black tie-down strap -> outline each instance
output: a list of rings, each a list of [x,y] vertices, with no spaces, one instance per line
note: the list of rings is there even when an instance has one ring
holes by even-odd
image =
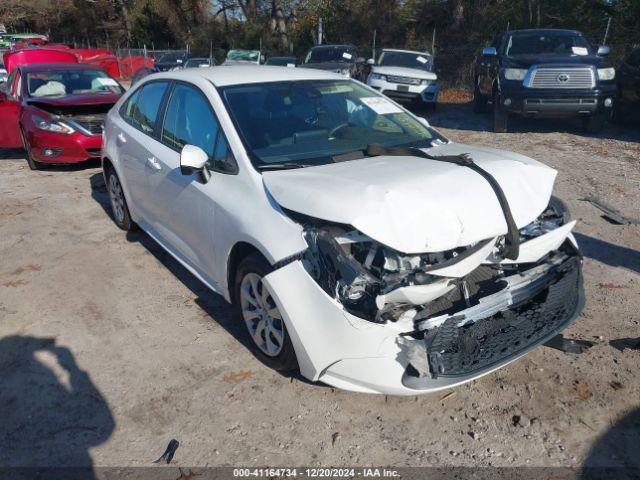
[[[368,156],[414,156],[442,162],[452,163],[469,168],[481,175],[491,186],[500,204],[508,229],[505,239],[505,247],[503,253],[504,257],[515,261],[519,255],[520,238],[518,229],[513,217],[506,197],[501,187],[494,177],[475,163],[471,157],[467,154],[443,156],[432,156],[417,148],[397,147],[386,147],[376,144],[370,144],[364,153]]]

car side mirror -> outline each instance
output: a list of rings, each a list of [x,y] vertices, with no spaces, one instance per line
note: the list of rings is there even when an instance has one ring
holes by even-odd
[[[372,58],[371,58],[366,61],[367,65],[371,66],[375,65],[375,60]]]
[[[186,176],[198,172],[202,174],[204,180],[207,181],[210,175],[208,171],[205,167],[209,157],[201,148],[194,145],[187,144],[183,148],[180,155],[180,166],[181,174]]]
[[[418,121],[426,127],[430,127],[430,125],[427,119],[424,117],[419,116],[418,118],[417,116]]]
[[[605,45],[602,45],[598,47],[597,51],[597,55],[600,56],[606,56],[610,54],[610,47]]]
[[[495,47],[487,47],[482,50],[482,55],[485,56],[497,56],[497,51]]]

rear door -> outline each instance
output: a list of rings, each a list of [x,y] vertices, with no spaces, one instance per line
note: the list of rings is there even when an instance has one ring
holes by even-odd
[[[152,81],[143,85],[135,91],[121,107],[120,114],[122,120],[116,124],[116,141],[119,147],[120,159],[130,200],[134,205],[135,210],[144,220],[152,224],[154,208],[147,187],[146,175],[150,160],[154,156],[151,152],[155,138],[160,109],[169,85],[169,81]]]
[[[20,70],[14,69],[6,83],[4,95],[1,99],[0,104],[0,148],[19,148],[23,146],[18,123],[21,109],[20,97],[21,91],[20,91],[22,82]]]

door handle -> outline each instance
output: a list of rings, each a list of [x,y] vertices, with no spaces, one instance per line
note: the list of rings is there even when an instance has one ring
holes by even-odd
[[[124,144],[127,141],[125,135],[121,132],[117,135],[117,139],[119,142]]]
[[[162,167],[160,163],[156,158],[152,156],[147,159],[152,168],[156,171],[160,171],[162,168]]]

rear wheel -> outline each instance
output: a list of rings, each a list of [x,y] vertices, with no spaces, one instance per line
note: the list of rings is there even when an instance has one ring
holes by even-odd
[[[585,132],[594,134],[599,133],[602,131],[606,122],[606,116],[603,114],[596,114],[586,117],[582,118],[582,127]]]
[[[246,257],[239,265],[235,277],[235,299],[243,325],[248,336],[253,353],[264,363],[272,368],[282,371],[290,371],[296,369],[298,365],[294,349],[281,314],[263,279],[273,269],[261,255],[255,253]]]
[[[45,166],[43,163],[35,161],[32,156],[31,152],[31,148],[21,127],[20,129],[20,134],[23,145],[23,148],[25,152],[25,158],[27,162],[30,169],[33,170],[42,170]]]
[[[124,193],[122,186],[118,177],[113,168],[108,168],[106,171],[106,181],[114,220],[117,226],[123,230],[128,231],[137,229],[137,225],[132,221]]]

